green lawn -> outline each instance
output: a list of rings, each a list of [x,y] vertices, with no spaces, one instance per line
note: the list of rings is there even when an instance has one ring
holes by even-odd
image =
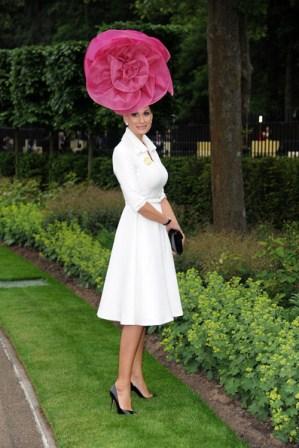
[[[46,276],[34,266],[22,258],[20,257],[16,257],[14,253],[8,248],[4,246],[0,246],[0,280],[15,280],[34,279],[44,277]]]
[[[247,446],[238,440],[234,433],[223,424],[192,391],[152,358],[148,353],[145,357],[145,371],[150,387],[158,395],[153,400],[147,401],[134,396],[134,408],[138,411],[138,415],[129,417],[117,415],[115,411],[110,412],[110,401],[108,391],[116,375],[119,332],[112,324],[98,319],[93,309],[64,286],[0,245],[0,265],[2,278],[22,279],[26,276],[46,277],[49,281],[48,285],[23,288],[0,289],[0,325],[11,339],[32,381],[43,409],[54,431],[59,447],[68,448],[195,448],[239,448]]]

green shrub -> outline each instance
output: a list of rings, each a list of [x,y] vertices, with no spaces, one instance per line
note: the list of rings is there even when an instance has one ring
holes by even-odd
[[[82,181],[86,180],[87,176],[87,154],[78,154],[66,153],[53,156],[49,161],[49,167],[50,173],[47,172],[48,177],[50,178],[52,182],[56,182],[62,184],[66,182],[69,176],[70,172],[75,174],[77,180]]]
[[[216,271],[228,280],[234,276],[239,276],[244,280],[250,277],[255,277],[260,270],[270,268],[270,261],[264,256],[256,257],[257,252],[260,250],[260,241],[263,237],[259,228],[251,231],[244,235],[233,233],[216,232],[209,225],[192,236],[188,236],[186,245],[183,254],[179,257],[175,257],[176,268],[180,271],[185,271],[194,266],[203,275],[212,271]]]
[[[43,214],[38,205],[31,203],[26,204],[20,203],[0,207],[0,239],[9,245],[14,244],[18,244],[26,246],[35,246],[36,236],[41,232],[43,219]]]
[[[223,278],[216,273],[209,274],[204,285],[196,271],[192,269],[183,274],[179,274],[179,284],[184,311],[186,315],[167,326],[162,333],[162,343],[172,358],[194,371],[198,368],[203,368],[209,376],[217,378],[228,393],[239,398],[243,405],[260,418],[266,418],[270,414],[275,432],[282,440],[299,441],[298,419],[299,415],[299,374],[298,370],[299,356],[298,346],[299,342],[299,317],[291,323],[284,319],[284,310],[272,302],[267,293],[262,291],[260,283],[249,279],[245,284],[241,284],[240,279],[234,278],[229,282],[225,282]]]
[[[18,164],[18,177],[21,179],[27,179],[34,178],[45,186],[48,182],[48,155],[44,153],[42,154],[27,153],[22,155],[22,157],[19,157]]]
[[[82,230],[76,222],[69,224],[65,222],[54,222],[39,232],[36,236],[36,243],[41,251],[47,258],[57,261],[64,266],[64,270],[68,275],[76,277],[86,286],[92,286],[102,289],[110,255],[110,251],[102,247],[99,242],[95,241],[91,236],[82,231]]]
[[[14,176],[15,172],[15,154],[11,151],[7,152],[0,152],[0,179],[3,175],[3,177],[7,177]]]
[[[257,277],[262,280],[264,286],[270,295],[275,300],[285,306],[289,306],[293,295],[299,292],[299,225],[295,223],[284,226],[284,231],[277,235],[270,234],[265,241],[261,242],[262,248],[258,255],[269,260],[269,266],[257,273]]]
[[[71,222],[74,218],[79,223],[81,228],[96,236],[105,229],[114,232],[118,223],[124,204],[121,192],[112,190],[104,191],[94,185],[83,184],[75,185],[70,183],[64,187],[59,189],[58,192],[45,202],[45,209],[48,217],[47,222],[52,222],[56,220]]]
[[[19,203],[34,202],[38,203],[41,199],[41,194],[39,182],[35,179],[24,180],[20,180],[9,178],[2,178],[0,181],[0,204],[3,205],[17,204]]]

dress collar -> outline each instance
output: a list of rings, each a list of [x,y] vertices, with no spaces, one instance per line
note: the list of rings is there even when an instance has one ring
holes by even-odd
[[[151,152],[156,150],[156,147],[152,141],[145,135],[143,137],[143,144],[140,139],[127,127],[122,139],[123,140],[130,144],[134,148],[137,153],[151,151]]]

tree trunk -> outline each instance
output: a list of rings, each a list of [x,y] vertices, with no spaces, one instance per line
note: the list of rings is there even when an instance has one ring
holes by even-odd
[[[235,0],[208,0],[208,56],[210,123],[212,154],[212,185],[213,207],[213,220],[215,229],[219,231],[235,231],[244,232],[246,228],[246,219],[241,158],[242,135],[241,108],[241,65],[239,31],[239,18]]]
[[[242,118],[243,140],[243,147],[247,148],[248,144],[248,123],[250,107],[251,90],[252,80],[252,73],[253,69],[250,58],[250,50],[248,33],[247,26],[247,19],[245,14],[239,14],[239,35],[241,58],[241,110]]]
[[[291,43],[289,43],[287,49],[286,62],[285,71],[285,75],[284,108],[284,120],[285,122],[290,121],[290,120],[292,116],[292,96],[293,98],[292,92],[293,88],[292,87],[292,52]]]

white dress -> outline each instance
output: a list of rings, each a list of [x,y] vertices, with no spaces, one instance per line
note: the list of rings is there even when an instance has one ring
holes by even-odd
[[[136,135],[127,128],[120,143],[116,146],[113,152],[113,170],[120,184],[126,203],[117,228],[97,316],[101,318],[119,322],[124,325],[139,325],[146,326],[163,324],[172,320],[176,317],[182,315],[182,310],[173,257],[166,227],[162,224],[144,217],[137,211],[147,202],[151,203],[157,210],[162,211],[160,201],[166,196],[163,188],[167,181],[169,175],[161,162],[155,146],[148,137],[143,137],[144,145]]]

